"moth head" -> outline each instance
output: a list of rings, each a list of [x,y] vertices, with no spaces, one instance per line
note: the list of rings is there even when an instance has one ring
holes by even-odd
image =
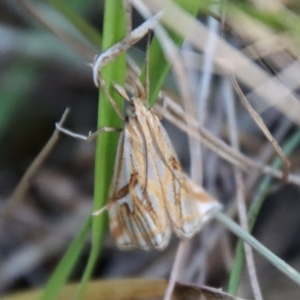
[[[130,118],[134,118],[136,115],[135,104],[134,106],[135,97],[130,97],[127,92],[123,87],[116,83],[113,83],[114,88],[121,97],[126,101],[125,103],[125,107],[126,115]]]

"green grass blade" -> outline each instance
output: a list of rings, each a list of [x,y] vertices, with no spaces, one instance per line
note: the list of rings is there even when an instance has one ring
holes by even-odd
[[[151,107],[154,103],[161,88],[170,69],[170,65],[166,58],[157,38],[154,37],[149,50],[149,80],[150,84],[149,99],[149,103]],[[199,3],[202,1],[183,1],[177,0],[173,2],[180,4],[182,8],[188,12],[191,16],[195,17],[199,9],[202,5]],[[185,38],[180,36],[179,36],[171,31],[168,32],[173,41],[179,48]],[[141,81],[144,82],[145,80],[145,66],[144,66],[141,77]],[[178,25],[180,27],[180,21]]]
[[[277,256],[264,246],[250,234],[243,229],[237,224],[224,214],[220,212],[216,214],[215,218],[221,223],[228,229],[249,245],[265,258],[278,269],[283,273],[290,278],[300,286],[300,273],[299,273],[289,265]]]
[[[66,282],[70,275],[76,263],[83,248],[86,239],[91,227],[92,223],[92,218],[90,215],[75,238],[57,267],[51,277],[43,291],[42,296],[38,299],[43,300],[49,300],[58,299],[58,296],[62,288]]]
[[[103,133],[97,137],[95,176],[94,205],[94,211],[106,205],[108,194],[108,189],[111,181],[118,138],[118,133]],[[103,36],[103,42],[102,49],[105,50],[115,43],[121,40],[125,35],[125,27],[124,10],[119,0],[110,0],[105,2],[105,10]],[[90,279],[96,262],[100,254],[102,246],[103,238],[106,227],[105,217],[101,216],[93,218],[92,247],[87,266],[84,273],[77,299],[83,299],[84,294],[88,283]],[[111,87],[111,82],[114,81],[123,84],[125,80],[126,70],[126,57],[124,53],[111,63],[105,66],[101,71],[101,76],[105,81],[107,87]],[[122,122],[114,111],[104,93],[100,90],[100,97],[98,117],[98,129],[107,126],[119,128],[122,127]],[[114,91],[110,92],[120,107],[123,100]]]

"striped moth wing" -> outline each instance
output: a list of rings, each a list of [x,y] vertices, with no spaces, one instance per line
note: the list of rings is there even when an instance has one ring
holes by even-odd
[[[110,231],[118,247],[125,250],[135,248],[148,249],[152,248],[162,250],[168,245],[172,230],[181,238],[191,238],[201,227],[205,216],[215,208],[215,201],[203,191],[199,192],[195,185],[183,174],[181,167],[170,140],[166,132],[155,113],[147,109],[140,98],[134,98],[131,103],[133,108],[128,117],[118,143],[114,174],[110,191],[110,195],[107,207],[110,219]],[[200,209],[202,201],[209,203],[204,211]]]
[[[220,203],[214,199],[199,186],[187,177],[183,172],[175,151],[170,140],[169,136],[156,116],[157,122],[152,122],[151,126],[154,140],[156,140],[155,145],[156,150],[163,159],[166,167],[161,170],[162,186],[166,210],[173,230],[179,238],[191,238],[201,229],[202,225],[210,219],[215,213],[221,209]]]
[[[108,204],[108,211],[110,219],[110,231],[118,247],[123,250],[135,248],[150,249],[164,249],[170,240],[171,230],[164,202],[164,192],[160,183],[160,169],[164,167],[156,152],[151,141],[151,136],[146,119],[155,117],[152,113],[149,114],[141,100],[137,97],[133,102],[133,115],[129,116],[119,140],[115,164],[114,176],[112,182]]]

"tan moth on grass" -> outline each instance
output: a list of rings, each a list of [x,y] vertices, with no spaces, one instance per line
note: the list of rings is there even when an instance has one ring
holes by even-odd
[[[123,250],[135,248],[148,249],[152,248],[162,250],[168,245],[172,231],[180,238],[191,238],[214,213],[220,209],[220,204],[190,180],[184,174],[167,133],[162,126],[158,117],[152,109],[147,109],[149,89],[148,56],[146,60],[146,75],[145,90],[137,78],[137,73],[131,81],[131,85],[135,87],[136,96],[130,98],[122,87],[114,85],[115,89],[128,103],[126,118],[120,111],[118,107],[108,92],[104,82],[99,79],[99,68],[102,56],[106,58],[105,53],[95,61],[93,68],[93,75],[96,86],[100,84],[116,112],[125,124],[119,139],[115,161],[114,172],[107,205],[93,214],[98,215],[108,209],[110,231],[118,247]],[[56,127],[63,132],[72,136],[90,141],[103,131],[113,131],[117,129],[106,127],[101,129],[87,137],[79,135],[58,126]],[[148,37],[148,48],[150,40]]]
[[[108,209],[110,231],[118,247],[123,250],[136,248],[147,249],[152,248],[162,250],[168,245],[172,231],[180,238],[191,238],[212,215],[212,214],[220,209],[220,204],[211,197],[200,187],[195,184],[184,175],[170,140],[158,117],[152,109],[147,109],[145,103],[145,92],[139,83],[137,89],[138,95],[130,98],[119,85],[114,86],[128,103],[127,115],[124,119],[125,123],[124,128],[120,136],[118,144],[113,177],[108,200],[106,207],[93,214],[97,215]],[[90,140],[94,138],[97,132],[87,137],[75,134],[57,125],[58,130],[74,137]],[[112,104],[114,101],[108,93],[104,85],[103,87]],[[104,128],[99,131],[111,131],[113,128]],[[113,106],[121,117],[122,115],[114,104]]]

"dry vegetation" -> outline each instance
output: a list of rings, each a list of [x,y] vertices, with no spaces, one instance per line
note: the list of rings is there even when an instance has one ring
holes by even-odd
[[[168,1],[156,0],[132,1],[134,8],[132,18],[135,28],[147,18],[165,9],[154,35],[162,47],[164,55],[171,65],[171,71],[166,78],[158,78],[155,72],[164,68],[166,64],[160,57],[150,56],[150,93],[153,98],[162,79],[164,104],[157,100],[155,107],[163,117],[163,121],[185,171],[224,205],[224,213],[237,222],[265,246],[295,269],[300,271],[300,176],[299,172],[300,114],[299,92],[300,82],[299,44],[300,8],[297,1],[282,0],[266,1],[202,1],[197,8],[197,19],[175,5],[165,5]],[[74,265],[69,281],[80,281],[89,259],[92,238],[101,237],[101,228],[91,239],[89,217],[92,210],[95,154],[95,143],[87,143],[59,135],[54,126],[68,106],[71,110],[64,125],[76,132],[85,133],[97,129],[97,105],[98,91],[93,82],[91,65],[95,55],[101,52],[104,7],[102,1],[44,1],[5,0],[0,5],[0,64],[1,68],[0,99],[0,290],[4,293],[44,286],[84,223],[86,231],[82,234],[75,258],[69,265]],[[175,258],[179,266],[172,273],[179,282],[223,289],[237,296],[249,299],[299,299],[299,273],[289,278],[258,253],[246,246],[244,268],[232,267],[244,252],[242,248],[237,250],[238,238],[228,231],[224,222],[217,217],[189,242],[181,243],[174,237],[165,251],[135,251],[122,252],[116,248],[108,233],[98,246],[101,251],[93,273],[93,279],[127,278],[131,277],[165,279],[170,277]],[[128,286],[149,290],[141,299],[159,298],[166,287],[163,281],[121,283],[111,281],[106,287],[105,282],[90,285],[86,298],[114,299],[106,288],[126,290]],[[216,299],[216,295],[194,287],[177,285],[175,299],[197,299],[202,291],[208,299]],[[128,49],[128,56],[139,66],[144,65],[146,38]],[[73,285],[61,298],[68,299],[69,293],[76,291]],[[21,294],[20,299],[34,299],[36,295],[26,296]],[[179,53],[174,47],[184,38]],[[105,133],[108,137],[117,138],[114,133]],[[57,299],[46,295],[42,299]],[[65,282],[58,275],[57,282]],[[106,226],[103,217],[100,226]],[[144,11],[141,3],[150,10]],[[173,1],[183,5],[185,1]],[[97,174],[106,172],[98,169]]]

